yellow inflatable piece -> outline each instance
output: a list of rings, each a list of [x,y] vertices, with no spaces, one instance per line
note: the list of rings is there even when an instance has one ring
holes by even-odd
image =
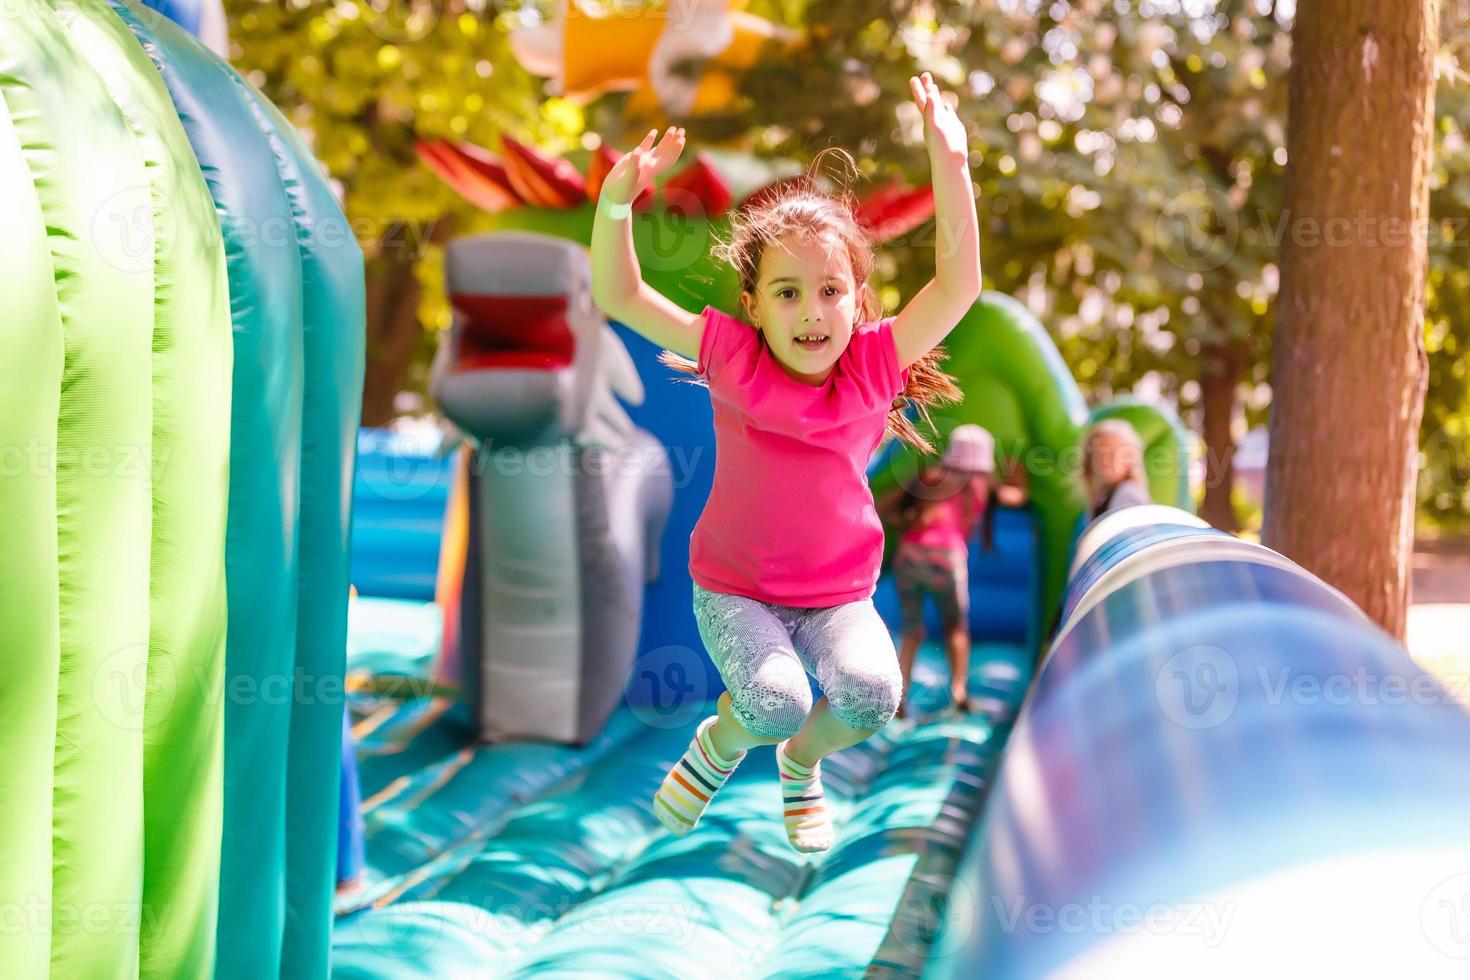
[[[771,44],[795,46],[804,38],[799,32],[735,8],[744,5],[738,0],[699,0],[678,4],[650,3],[640,9],[594,0],[565,0],[557,17],[546,23],[512,31],[511,44],[519,63],[530,72],[556,80],[565,98],[586,102],[612,91],[635,91],[634,105],[645,110],[655,105],[671,116],[700,115],[729,106],[736,94],[735,73],[754,65]],[[691,60],[708,61],[706,71],[694,77],[679,74],[676,67]]]

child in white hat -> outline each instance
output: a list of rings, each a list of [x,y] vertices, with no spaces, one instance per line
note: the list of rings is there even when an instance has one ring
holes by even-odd
[[[1090,426],[1083,439],[1083,478],[1087,491],[1089,519],[1094,519],[1107,512],[1132,506],[1152,503],[1144,462],[1144,449],[1137,433],[1125,420],[1114,418],[1099,421]]]
[[[945,636],[951,670],[951,698],[954,709],[969,710],[967,691],[970,651],[968,577],[968,541],[979,524],[984,548],[991,549],[994,506],[1019,506],[1027,500],[1023,469],[1017,469],[1019,486],[996,481],[994,437],[980,425],[966,424],[955,428],[939,464],[925,469],[917,477],[886,495],[880,507],[886,520],[900,528],[900,537],[893,559],[893,573],[901,607],[902,635],[899,657],[905,694],[899,716],[905,719],[913,717],[907,693],[915,655],[924,638],[923,597],[934,596]]]

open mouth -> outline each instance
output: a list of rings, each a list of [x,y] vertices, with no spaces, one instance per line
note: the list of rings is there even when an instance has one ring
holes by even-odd
[[[799,347],[808,350],[817,350],[822,348],[827,342],[829,338],[827,335],[808,334],[795,337],[794,342]]]

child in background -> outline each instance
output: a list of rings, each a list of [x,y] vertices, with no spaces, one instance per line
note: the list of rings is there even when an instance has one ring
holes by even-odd
[[[924,596],[934,596],[949,656],[951,705],[958,711],[970,710],[967,693],[970,653],[968,569],[968,542],[979,524],[983,548],[991,551],[995,506],[1021,506],[1027,499],[1023,469],[1017,469],[1019,486],[994,480],[994,438],[981,426],[967,423],[954,429],[940,463],[887,494],[879,507],[886,520],[900,529],[900,539],[893,556],[893,575],[900,602],[902,631],[899,659],[905,694],[900,717],[911,720],[914,714],[908,694],[914,659],[924,637]]]
[[[1105,419],[1091,425],[1084,438],[1082,472],[1087,491],[1089,521],[1104,513],[1130,506],[1152,503],[1143,463],[1144,457],[1141,441],[1132,426],[1122,419]]]
[[[695,621],[726,689],[652,799],[656,817],[675,835],[688,834],[750,747],[775,744],[787,840],[799,852],[826,850],[834,841],[821,780],[821,759],[871,736],[892,719],[901,698],[901,677],[891,636],[871,602],[885,541],[865,474],[868,462],[886,430],[920,448],[928,445],[905,414],[905,406],[959,401],[960,391],[940,369],[936,347],[969,309],[980,293],[979,233],[964,127],[927,73],[910,84],[923,120],[937,214],[936,274],[895,317],[884,317],[868,284],[874,244],[854,217],[850,197],[833,198],[803,180],[736,214],[718,254],[732,264],[739,282],[741,320],[709,305],[700,314],[686,311],[643,282],[628,220],[633,200],[682,152],[683,131],[671,128],[655,146],[653,133],[612,167],[600,190],[591,244],[594,299],[604,314],[668,349],[660,358],[671,367],[697,376],[710,390],[716,439],[714,485],[689,543]],[[824,694],[814,704],[807,673],[815,674]]]

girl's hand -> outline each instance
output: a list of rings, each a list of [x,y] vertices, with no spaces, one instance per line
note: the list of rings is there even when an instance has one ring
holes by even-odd
[[[911,76],[910,83],[914,101],[924,117],[925,142],[932,159],[941,156],[957,156],[966,159],[969,151],[967,130],[936,85],[930,73],[925,71],[921,78]]]
[[[621,157],[612,167],[601,185],[600,198],[616,204],[630,204],[661,173],[669,169],[678,159],[685,144],[685,130],[680,127],[669,127],[655,147],[654,140],[658,130],[650,130],[639,145]]]

